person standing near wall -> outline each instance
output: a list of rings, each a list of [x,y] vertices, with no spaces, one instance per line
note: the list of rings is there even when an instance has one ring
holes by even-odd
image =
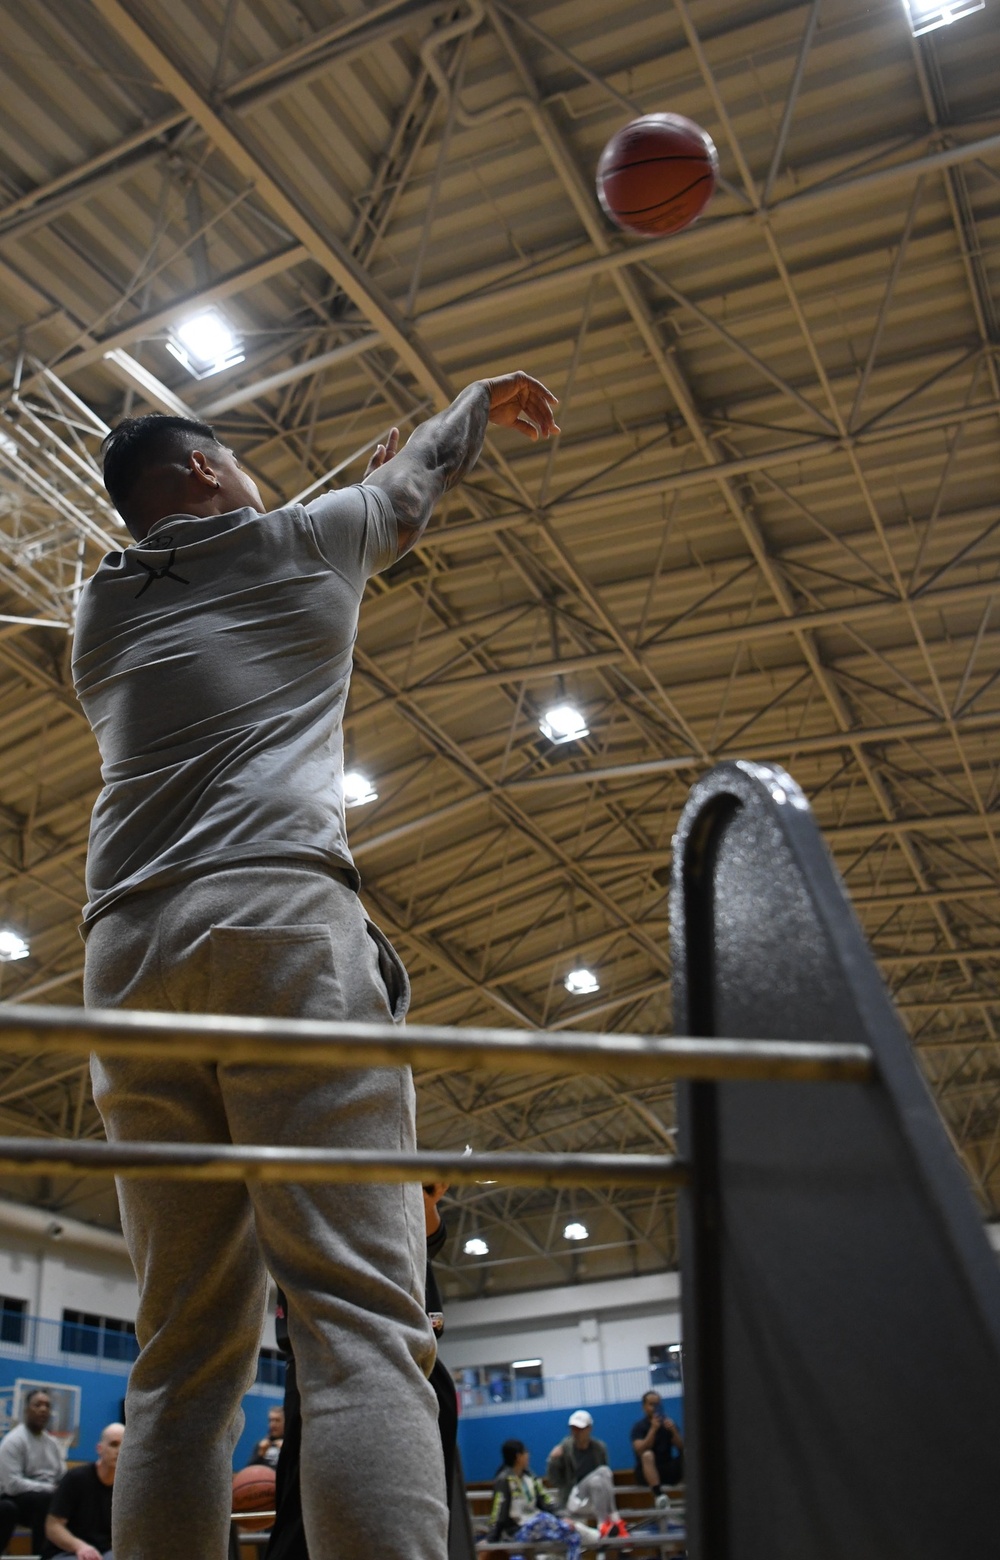
[[[33,1551],[39,1554],[45,1541],[45,1521],[53,1493],[66,1471],[62,1445],[47,1429],[52,1413],[52,1399],[46,1390],[40,1388],[29,1392],[25,1400],[23,1422],[5,1435],[0,1443],[0,1555],[4,1552],[16,1526],[21,1523],[31,1528]]]

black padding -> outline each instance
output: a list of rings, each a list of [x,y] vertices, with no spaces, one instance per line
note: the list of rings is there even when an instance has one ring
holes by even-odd
[[[695,1160],[695,1184],[683,1197],[681,1217],[689,1526],[691,1560],[982,1560],[1000,1553],[1000,1273],[960,1163],[804,798],[791,778],[777,768],[745,763],[721,765],[693,788],[675,838],[671,915],[676,1034],[866,1042],[876,1054],[879,1078],[872,1084],[731,1083],[685,1085],[679,1101],[682,1152]]]

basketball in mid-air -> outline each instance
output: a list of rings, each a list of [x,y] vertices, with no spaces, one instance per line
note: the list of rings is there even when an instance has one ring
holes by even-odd
[[[233,1513],[273,1513],[275,1506],[276,1474],[274,1469],[266,1465],[253,1465],[237,1472],[233,1478]],[[253,1517],[240,1517],[236,1523],[240,1531],[267,1530],[273,1525],[273,1516],[268,1515]]]
[[[597,194],[604,210],[622,229],[646,236],[678,233],[700,216],[715,190],[719,159],[711,136],[693,121],[679,114],[651,113],[636,119],[613,135],[600,157],[596,175]]]

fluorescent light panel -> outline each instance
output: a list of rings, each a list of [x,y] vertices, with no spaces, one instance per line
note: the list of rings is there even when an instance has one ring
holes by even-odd
[[[599,982],[594,972],[584,967],[580,967],[568,973],[565,978],[564,983],[565,988],[571,995],[588,995],[597,992],[600,988]]]
[[[11,929],[5,928],[0,931],[0,962],[13,962],[28,957],[31,950],[27,941]]]
[[[582,713],[569,703],[563,703],[549,708],[540,719],[539,728],[550,741],[557,744],[580,740],[589,734],[589,729]]]
[[[943,3],[939,0],[903,0],[913,35],[917,37],[936,29],[950,24],[985,8],[985,0],[956,0],[952,3]]]
[[[212,308],[204,311],[170,328],[167,339],[167,348],[195,378],[202,379],[243,361],[245,356],[241,338],[219,309]]]
[[[359,771],[348,771],[344,773],[343,786],[345,807],[351,808],[369,803],[377,799],[378,793],[371,781]]]

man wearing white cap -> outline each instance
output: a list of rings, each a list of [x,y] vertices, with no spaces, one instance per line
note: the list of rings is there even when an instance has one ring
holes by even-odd
[[[588,1411],[582,1409],[574,1412],[569,1419],[570,1433],[550,1453],[546,1469],[546,1481],[555,1488],[558,1507],[572,1520],[590,1519],[600,1525],[617,1519],[613,1473],[609,1466],[606,1444],[592,1435],[593,1419]]]

